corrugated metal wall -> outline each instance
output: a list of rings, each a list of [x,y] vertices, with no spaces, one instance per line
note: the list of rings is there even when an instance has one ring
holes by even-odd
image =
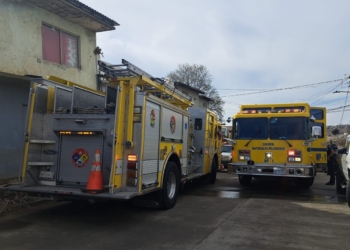
[[[24,130],[30,84],[29,78],[27,81],[24,77],[7,77],[0,74],[0,183],[6,180],[16,178],[18,177],[22,160],[24,134]]]

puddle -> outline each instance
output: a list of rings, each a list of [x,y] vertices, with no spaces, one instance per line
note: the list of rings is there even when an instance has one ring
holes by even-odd
[[[240,193],[239,192],[229,191],[219,191],[218,193],[218,197],[221,198],[241,198],[240,195]]]

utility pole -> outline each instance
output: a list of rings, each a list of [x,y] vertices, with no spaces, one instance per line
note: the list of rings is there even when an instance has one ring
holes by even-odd
[[[339,93],[343,92],[346,93],[350,93],[350,91],[335,91],[332,93]]]

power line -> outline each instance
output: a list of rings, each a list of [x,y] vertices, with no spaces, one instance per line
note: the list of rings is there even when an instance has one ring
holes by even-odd
[[[331,93],[332,92],[327,92],[329,93],[326,93],[318,99],[311,104],[312,106],[314,104],[327,95]],[[330,91],[334,90],[335,89],[342,84],[342,82],[335,87],[329,90]]]
[[[274,90],[272,89],[216,89],[219,90],[228,90],[243,91],[259,91]]]
[[[306,101],[309,101],[313,99],[317,98],[325,94],[330,92],[330,91],[334,89],[333,85],[331,88],[326,88],[328,89],[319,92],[313,95],[309,96],[307,96],[309,97],[302,100]],[[339,83],[341,84],[338,84],[335,88],[341,85],[343,83]]]
[[[327,109],[327,112],[332,111],[339,110],[339,109],[343,109],[345,107],[349,107],[350,105],[344,105],[346,106],[342,106],[330,109]],[[341,111],[342,110],[340,110],[340,111]]]
[[[325,112],[327,113],[331,113],[344,112],[342,111],[346,112],[344,111],[350,111],[350,109],[346,109],[342,110],[336,110],[332,111],[334,110],[328,111]]]
[[[335,82],[344,80],[342,79],[338,79],[334,80],[323,82],[316,83],[304,85],[302,85],[291,87],[275,89],[267,90],[256,92],[247,93],[237,94],[231,95],[221,96],[222,98],[225,97],[240,96],[245,95],[258,94],[263,93],[276,91],[280,91],[285,90],[298,88],[307,87],[323,84]]]
[[[341,124],[343,117],[345,109],[345,106],[347,102],[349,91],[350,87],[350,83],[348,86],[348,90],[346,94],[346,97],[343,110],[340,122],[339,124]]]
[[[227,101],[227,102],[224,103],[227,104],[234,104],[240,106],[241,104],[234,102]]]

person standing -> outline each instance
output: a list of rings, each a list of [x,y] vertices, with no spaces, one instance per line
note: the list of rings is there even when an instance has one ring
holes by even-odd
[[[335,152],[332,148],[331,145],[328,145],[327,148],[327,158],[328,172],[330,176],[330,181],[325,184],[327,185],[334,185],[335,183]]]

